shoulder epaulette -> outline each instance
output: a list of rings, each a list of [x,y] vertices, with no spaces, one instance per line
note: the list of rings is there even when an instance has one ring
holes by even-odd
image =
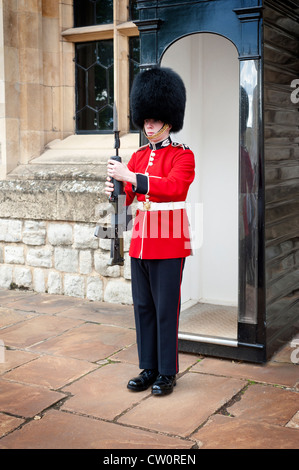
[[[146,144],[142,146],[135,151],[138,152],[145,149],[147,147],[148,147],[149,144]]]
[[[184,150],[189,149],[190,149],[189,147],[184,144],[175,142],[173,142],[170,144],[174,147],[180,147],[184,149]]]

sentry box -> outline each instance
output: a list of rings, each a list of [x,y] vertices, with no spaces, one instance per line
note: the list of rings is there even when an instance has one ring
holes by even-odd
[[[261,363],[266,361],[298,332],[299,320],[299,35],[299,0],[137,0],[141,51],[141,70],[158,65],[170,67],[182,75],[187,91],[187,105],[183,131],[172,135],[172,140],[186,144],[194,151],[196,158],[196,178],[190,190],[187,203],[193,238],[193,256],[187,259],[182,286],[182,307],[179,332],[179,346],[181,351],[198,353]]]

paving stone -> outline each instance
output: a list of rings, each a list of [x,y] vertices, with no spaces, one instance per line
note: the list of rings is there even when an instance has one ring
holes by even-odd
[[[294,428],[299,430],[299,411],[297,411],[295,415],[292,418],[286,425],[288,427]]]
[[[15,290],[1,289],[0,287],[0,306],[4,306],[14,301],[16,301],[22,299],[26,299],[26,304],[30,297],[35,298],[37,293],[33,292],[29,292],[22,290]]]
[[[152,396],[135,407],[120,418],[119,422],[132,425],[139,426],[159,431],[163,430],[167,432],[182,436],[188,436],[199,426],[213,413],[228,401],[244,387],[244,381],[222,377],[194,374],[188,372],[177,380],[177,384],[172,394],[160,397]]]
[[[23,423],[25,423],[23,419],[4,414],[5,413],[0,413],[0,438],[6,434],[10,432],[15,429]]]
[[[1,330],[1,338],[4,342],[6,346],[18,348],[23,347],[21,348],[29,347],[41,341],[43,341],[51,337],[56,336],[71,328],[78,326],[82,321],[65,318],[59,318],[49,315],[43,315],[37,317]]]
[[[44,313],[53,314],[61,312],[71,307],[72,306],[80,304],[83,300],[60,295],[53,295],[45,294],[41,293],[41,294],[28,295],[28,297],[15,300],[11,302],[7,302],[6,305],[11,308],[18,309],[40,313]]]
[[[5,307],[0,307],[0,328],[6,327],[31,318],[37,316],[33,313],[23,311],[16,311],[13,309]],[[0,333],[0,338],[1,336],[1,331]]]
[[[139,363],[137,348],[137,344],[136,343],[130,346],[131,347],[126,348],[110,357],[111,360],[125,362],[137,365],[137,368]]]
[[[247,420],[229,417],[217,414],[211,417],[207,423],[191,437],[197,440],[199,448],[204,449],[294,449],[298,449],[298,430],[272,425],[262,422],[257,422],[253,420]]]
[[[93,370],[98,367],[88,362],[70,358],[48,356],[44,356],[21,366],[14,370],[5,374],[4,378],[7,379],[30,384],[34,384],[44,386],[53,389],[58,389]]]
[[[86,302],[82,305],[74,306],[60,313],[65,317],[69,317],[102,324],[118,326],[126,328],[135,328],[134,314],[132,306],[119,305],[115,305],[102,302]]]
[[[30,422],[24,426],[0,440],[0,448],[3,449],[174,449],[189,449],[194,445],[194,441],[181,439],[179,438],[118,425],[113,423],[105,422],[87,417],[75,415],[68,413],[54,410],[50,410],[39,420]],[[101,464],[101,458],[99,455],[99,464]]]
[[[137,344],[136,343],[131,346],[121,351],[110,357],[110,359],[117,361],[126,362],[137,365],[139,364],[137,348]],[[179,353],[179,372],[182,373],[192,366],[192,365],[196,364],[198,360],[198,356],[196,355],[185,353]]]
[[[133,364],[114,363],[110,363],[91,373],[69,386],[65,387],[62,391],[74,395],[65,402],[61,409],[87,414],[96,417],[112,420],[126,410],[142,400],[150,394],[150,390],[136,393],[132,392],[127,389],[127,383],[129,379],[137,375],[140,371]]]
[[[46,408],[58,401],[66,395],[55,391],[51,391],[43,387],[34,386],[16,383],[0,378],[0,409],[4,412],[16,415],[20,417],[32,417]]]
[[[0,375],[1,375],[21,365],[31,361],[37,358],[37,354],[32,353],[25,351],[12,350],[7,349],[5,352],[4,357],[5,361],[2,363],[0,363]]]
[[[205,358],[190,369],[195,372],[199,372],[205,374],[211,374],[244,379],[277,385],[281,385],[290,387],[294,387],[298,381],[299,373],[299,368],[292,364],[285,364],[269,362],[269,363],[261,365],[233,361],[229,360],[209,358]]]
[[[269,424],[284,425],[290,420],[299,408],[299,397],[298,393],[278,388],[268,385],[251,385],[244,393],[240,401],[234,403],[231,407],[227,408],[227,411],[236,417],[248,420],[256,420],[256,422],[265,422]]]
[[[135,331],[117,327],[94,324],[88,324],[84,324],[79,327],[65,333],[58,337],[54,338],[35,346],[29,349],[34,351],[45,352],[56,355],[64,356],[87,360],[93,362],[106,358],[115,352],[135,342]]]

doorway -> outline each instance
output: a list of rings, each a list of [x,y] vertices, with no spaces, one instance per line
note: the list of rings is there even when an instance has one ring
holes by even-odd
[[[180,321],[180,336],[189,335],[196,336],[206,341],[237,340],[238,312],[238,250],[239,230],[238,215],[239,181],[239,64],[237,49],[229,40],[219,35],[208,33],[199,33],[184,37],[171,45],[163,54],[161,66],[170,67],[179,73],[183,79],[187,90],[187,100],[184,126],[181,132],[172,136],[173,140],[189,146],[195,154],[196,168],[196,177],[190,189],[187,202],[193,242],[193,256],[187,259],[184,272],[182,288],[182,309]]]

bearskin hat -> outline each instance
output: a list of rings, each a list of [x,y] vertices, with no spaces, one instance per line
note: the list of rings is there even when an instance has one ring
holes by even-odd
[[[183,125],[186,100],[186,92],[184,84],[180,76],[170,68],[156,67],[140,72],[135,78],[132,86],[130,100],[132,122],[140,129],[143,129],[145,119],[154,119],[159,120],[172,126],[171,132],[177,132],[182,129]]]

